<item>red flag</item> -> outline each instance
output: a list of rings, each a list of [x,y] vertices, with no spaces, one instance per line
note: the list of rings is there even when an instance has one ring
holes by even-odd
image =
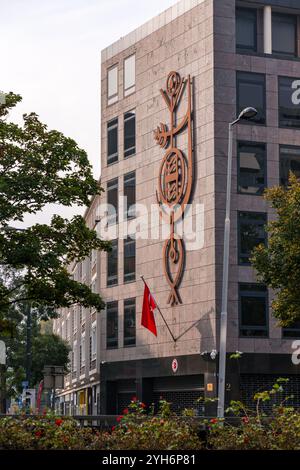
[[[141,325],[148,329],[150,331],[156,336],[157,336],[157,331],[154,316],[154,311],[157,307],[155,302],[146,283],[145,282],[142,314]]]

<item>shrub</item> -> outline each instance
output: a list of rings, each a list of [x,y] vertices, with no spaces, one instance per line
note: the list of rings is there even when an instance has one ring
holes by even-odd
[[[254,397],[256,404],[256,408],[255,412],[248,409],[240,402],[232,402],[230,407],[227,411],[232,413],[237,419],[234,425],[215,419],[211,420],[208,424],[208,446],[213,449],[228,450],[300,450],[300,413],[293,408],[286,406],[285,402],[273,407],[273,412],[271,416],[266,415],[263,410],[263,404],[271,400],[274,395],[280,394],[283,390],[282,385],[288,379],[278,379],[271,390],[257,393]]]
[[[197,427],[192,419],[180,419],[171,413],[169,404],[166,401],[160,400],[157,414],[154,414],[153,408],[147,416],[145,412],[145,405],[133,398],[130,404],[119,418],[119,423],[112,431],[109,441],[109,449],[132,450],[141,449],[150,450],[187,450],[200,449],[202,445],[197,435]]]

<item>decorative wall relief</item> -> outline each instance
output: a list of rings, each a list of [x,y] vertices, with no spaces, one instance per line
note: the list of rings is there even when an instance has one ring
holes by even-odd
[[[183,241],[176,233],[176,222],[182,219],[191,195],[193,179],[193,166],[192,99],[192,84],[190,76],[186,79],[181,78],[179,73],[173,71],[168,74],[166,85],[166,90],[160,90],[162,96],[170,113],[170,121],[169,125],[161,123],[154,132],[154,137],[160,147],[166,150],[159,169],[157,199],[160,209],[160,213],[163,218],[170,226],[170,237],[164,242],[163,253],[163,263],[165,276],[170,287],[170,293],[167,302],[171,306],[182,303],[179,292],[179,286],[183,273],[185,257],[185,249]],[[177,117],[182,99],[187,92],[187,110],[181,122],[177,125]],[[178,135],[187,131],[187,156],[182,149],[178,148],[176,143]]]

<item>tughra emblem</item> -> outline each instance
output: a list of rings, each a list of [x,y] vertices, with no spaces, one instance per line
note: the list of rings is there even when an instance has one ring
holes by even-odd
[[[190,76],[186,79],[181,78],[177,72],[171,71],[168,76],[166,83],[166,90],[160,90],[162,96],[170,113],[170,127],[162,122],[154,132],[154,137],[158,145],[166,150],[160,166],[158,181],[157,201],[160,207],[160,213],[162,217],[170,226],[170,237],[164,242],[163,253],[163,263],[165,276],[170,287],[170,292],[167,303],[171,305],[182,303],[178,290],[183,272],[185,257],[184,241],[176,234],[176,222],[183,218],[185,210],[191,196],[193,177],[193,155],[192,132],[192,94],[191,90],[192,84]],[[187,111],[178,125],[176,116],[179,112],[181,100],[185,93],[187,97]],[[185,130],[187,134],[187,148],[186,152],[177,147],[177,138]]]

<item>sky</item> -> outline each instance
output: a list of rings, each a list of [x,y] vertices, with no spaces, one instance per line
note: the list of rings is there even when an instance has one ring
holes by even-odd
[[[177,2],[176,0],[92,0],[0,0],[0,90],[4,92],[12,91],[22,95],[23,101],[10,116],[11,120],[21,122],[22,113],[34,111],[52,129],[56,129],[75,139],[81,147],[85,149],[93,166],[94,176],[98,179],[100,175],[100,76],[101,50]],[[25,221],[27,225],[36,222],[47,222],[54,212],[67,216],[78,211],[64,208],[48,207],[40,215],[27,217]]]

